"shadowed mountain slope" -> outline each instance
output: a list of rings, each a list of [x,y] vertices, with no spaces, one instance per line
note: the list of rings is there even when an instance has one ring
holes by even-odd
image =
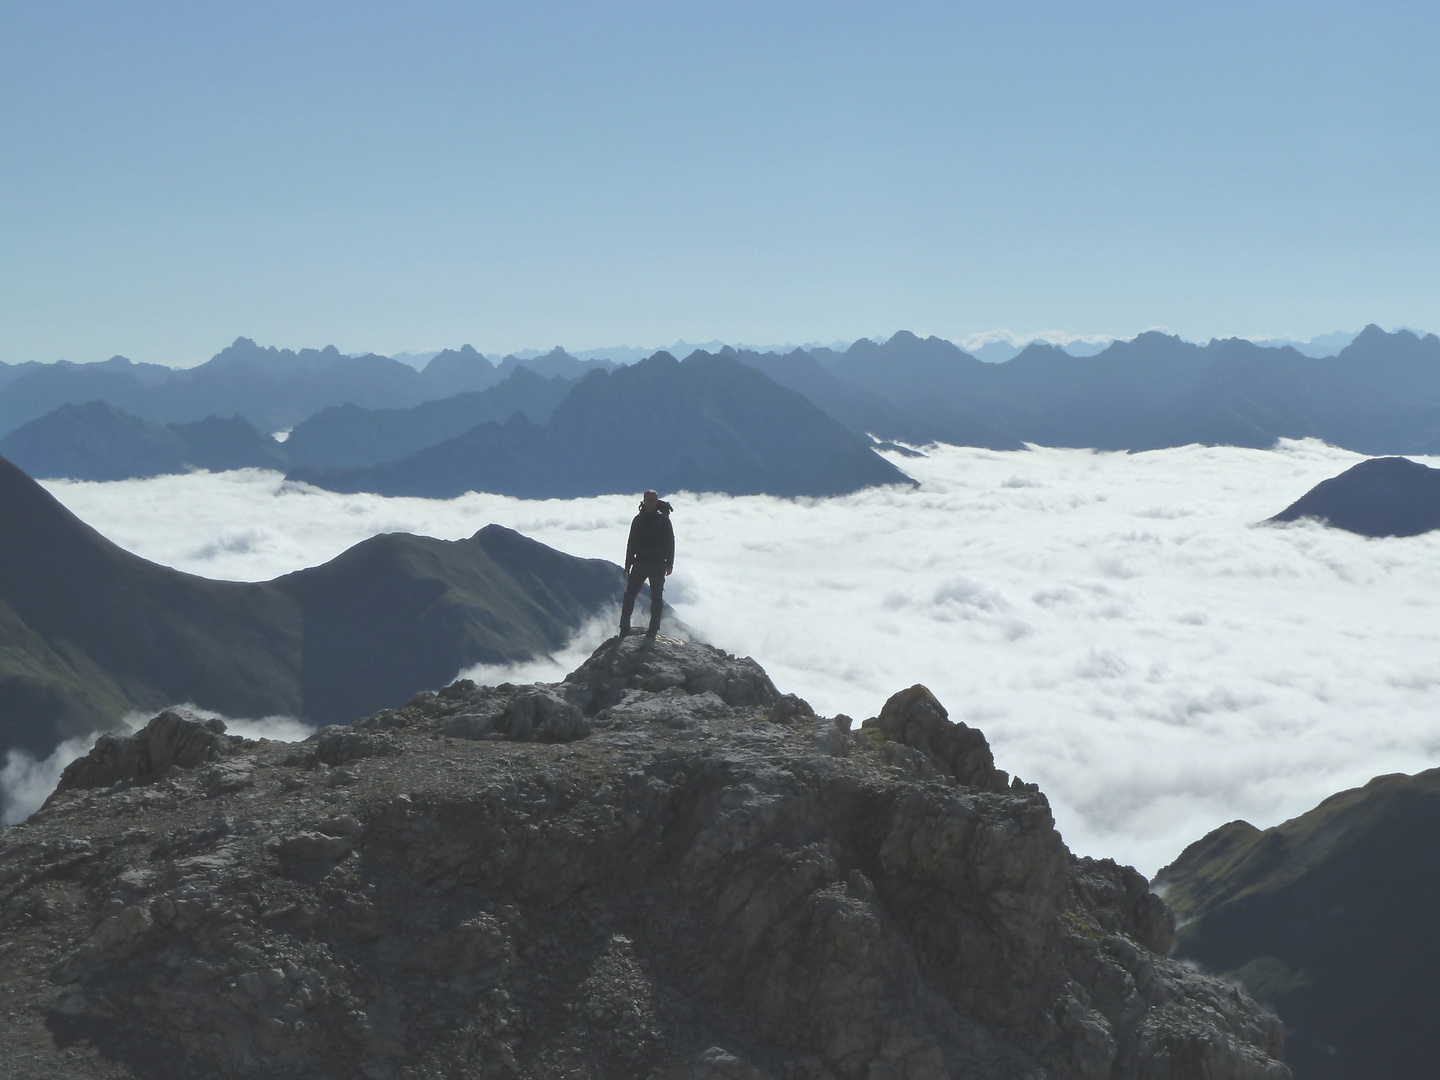
[[[623,587],[621,570],[609,562],[571,558],[495,525],[466,540],[452,542],[398,533],[372,538],[325,564],[264,583],[215,582],[146,561],[120,548],[86,525],[10,462],[0,461],[0,751],[18,747],[45,754],[64,738],[112,726],[130,711],[186,701],[235,716],[292,715],[319,721],[343,721],[443,682],[463,666],[517,660],[560,647],[586,619],[616,601]]]
[[[502,359],[497,368],[501,377],[505,377],[518,368],[525,368],[547,378],[559,377],[569,380],[581,379],[593,371],[612,371],[621,366],[616,361],[605,359],[595,359],[581,360],[570,355],[557,345],[550,353],[522,360],[510,354]]]
[[[498,381],[498,375],[483,357],[476,356],[490,373],[489,380],[442,367],[430,378],[403,363],[376,355],[346,357],[333,347],[292,351],[261,347],[242,337],[205,363],[189,369],[170,370],[151,365],[134,365],[120,357],[102,364],[32,364],[0,390],[0,435],[63,406],[101,401],[141,418],[160,423],[187,423],[215,414],[240,414],[264,433],[286,429],[327,406],[349,402],[366,408],[408,406],[436,396],[449,396],[461,388],[469,390]]]
[[[1440,470],[1403,458],[1389,457],[1362,461],[1336,477],[1321,482],[1294,503],[1268,520],[1272,522],[1286,522],[1306,518],[1314,518],[1334,527],[1371,537],[1414,536],[1440,527]]]
[[[780,355],[721,351],[803,395],[823,412],[855,431],[915,444],[936,441],[1012,450],[1026,443],[1139,450],[1192,443],[1268,447],[1278,439],[1313,437],[1367,454],[1414,454],[1440,451],[1440,337],[1401,331],[1387,333],[1372,324],[1334,356],[1315,359],[1295,351],[1230,338],[1199,345],[1151,331],[1083,357],[1036,342],[1005,363],[985,363],[945,340],[900,331],[881,344],[863,338],[842,352],[822,347]],[[150,421],[176,423],[238,412],[263,432],[290,428],[328,406],[350,404],[363,409],[398,409],[464,392],[483,392],[518,369],[574,380],[598,371],[620,372],[612,360],[579,360],[560,349],[527,360],[507,357],[496,367],[470,346],[437,354],[423,371],[381,356],[344,357],[334,349],[277,350],[241,338],[206,363],[178,372],[116,358],[103,364],[30,364],[0,369],[0,435],[61,406],[99,400]]]
[[[862,339],[842,353],[818,348],[807,355],[814,368],[790,356],[748,354],[744,360],[808,396],[816,405],[855,429],[912,443],[932,440],[1011,449],[1026,444],[1140,450],[1191,443],[1269,447],[1279,438],[1314,437],[1366,453],[1420,453],[1440,449],[1440,338],[1369,326],[1335,357],[1314,360],[1288,348],[1272,348],[1233,338],[1197,345],[1155,331],[1114,343],[1092,356],[1072,356],[1056,346],[1033,343],[1005,364],[986,364],[939,338],[922,339],[903,330],[881,344]],[[876,410],[874,400],[883,399],[891,409]]]
[[[862,338],[829,364],[829,373],[891,402],[905,417],[903,429],[871,432],[884,437],[915,443],[936,441],[1001,449],[1019,449],[1023,438],[1011,432],[1007,407],[985,389],[996,365],[987,365],[938,337],[922,339],[907,331],[898,332],[881,345]]]
[[[903,410],[883,396],[834,376],[811,355],[798,348],[785,355],[731,350],[727,348],[720,354],[732,355],[742,363],[762,372],[781,386],[801,394],[823,411],[854,431],[866,433],[884,431],[893,435],[908,428],[909,422]]]
[[[421,381],[427,398],[442,398],[461,393],[483,391],[497,384],[502,377],[491,362],[467,343],[458,350],[446,349],[434,356],[421,371]]]
[[[191,423],[166,425],[140,419],[104,402],[96,401],[83,405],[66,405],[13,431],[0,440],[0,453],[33,477],[107,481],[184,472],[199,468],[215,471],[249,467],[284,469],[288,461],[281,445],[237,415],[225,420],[215,416]]]
[[[485,422],[502,422],[519,412],[535,424],[544,424],[574,384],[560,377],[545,378],[524,367],[514,367],[504,381],[484,391],[464,393],[402,409],[365,410],[353,405],[332,406],[297,425],[283,447],[292,466],[354,467],[396,460],[464,433]]]
[[[1287,1056],[1298,1080],[1363,1080],[1431,1075],[1434,1065],[1433,1017],[1440,1011],[1440,988],[1433,975],[1440,966],[1440,862],[1433,854],[1440,846],[1440,769],[1411,776],[1391,775],[1333,796],[1306,814],[1264,832],[1245,822],[1232,822],[1194,843],[1156,876],[1155,883],[1182,922],[1173,955],[1239,979],[1256,999],[1273,1004],[1287,1025]]]
[[[517,414],[504,424],[486,424],[399,461],[356,469],[295,469],[290,477],[335,491],[450,498],[473,489],[530,498],[566,498],[655,489],[800,496],[835,495],[877,485],[912,482],[860,437],[795,393],[730,357],[696,352],[682,364],[665,352],[609,373],[596,370],[579,382],[542,427]]]

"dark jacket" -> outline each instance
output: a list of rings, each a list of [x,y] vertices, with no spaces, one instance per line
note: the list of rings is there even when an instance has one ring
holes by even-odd
[[[632,520],[626,552],[626,568],[627,572],[639,562],[663,562],[667,570],[673,569],[674,559],[674,535],[669,516],[673,508],[668,502],[659,501],[656,511],[647,513],[643,509]]]

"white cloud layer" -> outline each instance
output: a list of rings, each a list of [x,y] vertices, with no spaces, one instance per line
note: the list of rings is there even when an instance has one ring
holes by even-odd
[[[1311,524],[1254,527],[1359,456],[1312,442],[1286,442],[1273,451],[1188,447],[1132,455],[1044,449],[1016,452],[934,447],[927,458],[895,461],[923,484],[823,500],[673,494],[679,558],[668,596],[681,618],[714,643],[760,660],[782,690],[799,693],[823,712],[873,716],[888,695],[917,681],[932,687],[953,716],[985,730],[1001,767],[1042,784],[1072,850],[1131,862],[1149,874],[1209,829],[1237,817],[1270,826],[1378,773],[1421,770],[1440,760],[1440,535],[1373,541]],[[275,474],[250,471],[103,484],[47,483],[76,513],[116,541],[152,559],[207,576],[259,580],[325,560],[373,533],[400,529],[456,539],[494,521],[576,555],[620,559],[634,496],[533,502],[476,494],[445,502],[325,493],[285,486]],[[488,681],[552,678],[579,660],[601,626],[554,661],[482,676]]]

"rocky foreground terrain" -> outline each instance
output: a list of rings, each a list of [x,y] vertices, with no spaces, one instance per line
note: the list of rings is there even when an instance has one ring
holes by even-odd
[[[107,737],[68,770],[45,808],[0,839],[0,1076],[29,1078],[320,1077],[411,1080],[504,1077],[693,1080],[930,1080],[934,1078],[1284,1079],[1280,1023],[1230,986],[1169,961],[1174,919],[1134,870],[1069,854],[1040,791],[997,770],[981,732],[953,722],[923,686],[901,691],[865,724],[816,716],[803,700],[779,693],[759,665],[695,643],[612,639],[561,684],[483,687],[464,681],[298,744],[243,740],[174,709],[131,738]]]

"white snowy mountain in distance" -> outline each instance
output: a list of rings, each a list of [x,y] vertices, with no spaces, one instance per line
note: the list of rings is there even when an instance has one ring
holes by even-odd
[[[1027,335],[1018,335],[1002,329],[969,336],[955,341],[960,348],[981,361],[996,364],[1008,362],[1030,344],[1037,341],[1057,345],[1072,356],[1086,357],[1098,354],[1119,338],[1102,335],[1079,336],[1055,331]]]
[[[1287,336],[1267,337],[1257,337],[1251,340],[1258,345],[1277,348],[1289,346],[1304,355],[1316,359],[1335,356],[1358,336],[1358,332],[1335,331],[1303,340]]]

